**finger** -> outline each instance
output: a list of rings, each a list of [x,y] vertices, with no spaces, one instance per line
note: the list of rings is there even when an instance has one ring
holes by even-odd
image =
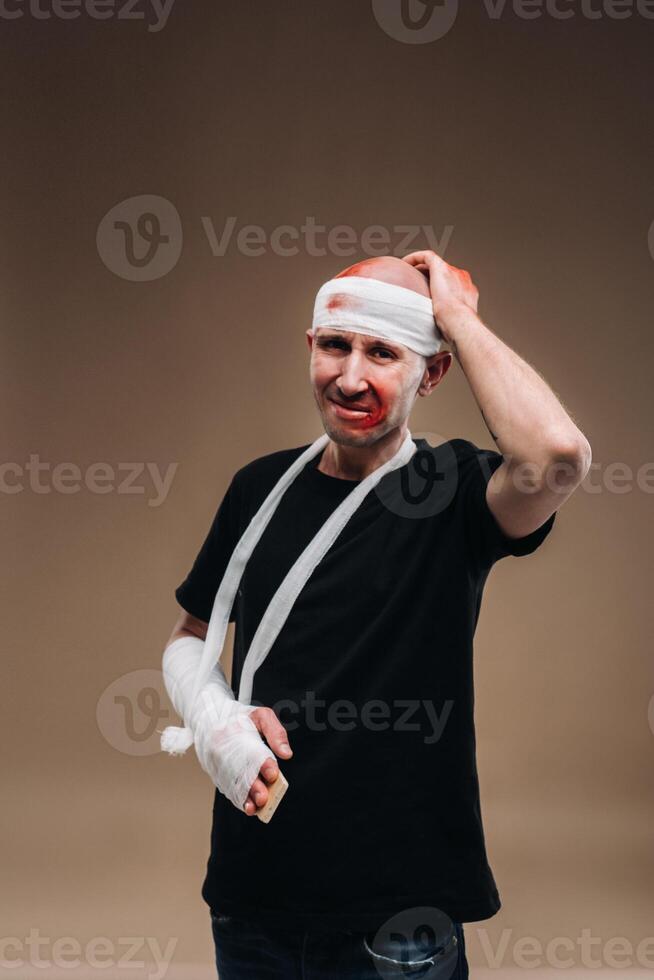
[[[265,760],[261,768],[260,773],[265,782],[269,784],[275,781],[279,774],[279,767],[274,759],[268,758],[270,759]]]
[[[403,256],[402,260],[413,266],[424,266],[425,264],[424,252],[414,252]]]
[[[268,791],[265,784],[262,780],[257,778],[254,781],[250,789],[249,796],[253,801],[256,807],[259,808],[265,804],[268,798]]]
[[[244,811],[246,815],[250,816],[254,815],[256,811],[256,807],[254,802],[249,794],[244,806]]]
[[[432,250],[419,250],[404,256],[403,260],[414,266],[423,265],[430,269],[432,264],[443,260]]]
[[[272,709],[265,709],[260,712],[260,730],[264,736],[269,746],[275,754],[283,758],[290,758],[292,754],[286,730],[277,717]]]

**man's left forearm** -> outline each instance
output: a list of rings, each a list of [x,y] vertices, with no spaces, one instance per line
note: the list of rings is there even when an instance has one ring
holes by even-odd
[[[530,462],[544,467],[553,461],[566,461],[583,471],[590,465],[591,453],[590,445],[548,385],[533,368],[487,328],[475,312],[464,304],[440,312],[439,325],[466,377],[489,430],[501,453],[515,464]]]

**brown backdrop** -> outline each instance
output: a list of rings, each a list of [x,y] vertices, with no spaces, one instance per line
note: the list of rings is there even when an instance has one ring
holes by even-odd
[[[253,457],[310,441],[321,432],[309,385],[305,332],[318,284],[371,249],[363,231],[379,224],[397,249],[406,225],[429,225],[450,262],[470,269],[481,290],[480,312],[491,328],[542,373],[590,441],[595,456],[592,474],[560,512],[553,532],[535,556],[498,563],[488,581],[476,642],[477,723],[482,801],[489,855],[504,905],[496,918],[466,927],[471,962],[488,967],[483,945],[509,937],[503,967],[515,967],[514,944],[523,937],[577,939],[587,927],[605,943],[622,935],[636,947],[652,929],[652,674],[649,654],[652,490],[651,331],[654,199],[652,195],[651,52],[654,22],[636,9],[620,20],[595,0],[596,19],[573,3],[574,17],[527,19],[509,6],[494,20],[483,3],[466,5],[443,38],[408,44],[382,29],[369,2],[175,3],[162,30],[123,16],[44,19],[16,0],[14,18],[1,17],[4,146],[1,397],[5,432],[2,468],[5,738],[2,936],[26,941],[32,929],[51,939],[40,955],[50,959],[55,938],[91,939],[131,937],[176,943],[169,978],[198,962],[211,974],[210,918],[199,893],[208,852],[213,788],[192,755],[176,761],[157,753],[157,728],[168,720],[156,695],[161,652],[179,610],[172,592],[188,570],[232,473]],[[443,384],[410,418],[413,433],[493,445],[463,374],[456,364]],[[316,251],[299,229],[311,218],[328,229],[351,226],[352,259],[321,238]],[[153,215],[129,265],[124,227],[143,212]],[[234,239],[245,224],[263,228],[263,254],[252,255]],[[298,232],[297,255],[282,255],[269,236],[286,224]],[[230,216],[236,228],[224,255],[213,255],[206,228],[220,235]],[[173,482],[157,496],[151,475],[168,469]],[[169,236],[149,265],[147,237]],[[429,243],[422,232],[404,251]]]

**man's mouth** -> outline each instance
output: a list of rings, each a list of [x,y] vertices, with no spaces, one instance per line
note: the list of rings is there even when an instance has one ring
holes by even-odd
[[[349,406],[332,398],[328,398],[328,399],[334,407],[335,413],[344,418],[355,419],[366,418],[371,414],[372,410],[359,407]]]

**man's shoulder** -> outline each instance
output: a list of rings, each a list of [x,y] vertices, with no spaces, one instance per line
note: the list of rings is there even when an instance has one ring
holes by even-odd
[[[450,438],[449,443],[452,447],[457,457],[466,458],[470,456],[477,456],[497,452],[496,450],[480,447],[472,441],[465,438],[460,437],[451,439]]]
[[[240,483],[258,482],[262,479],[275,475],[280,476],[312,443],[306,443],[299,446],[274,451],[254,458],[239,468],[234,475],[234,480]],[[465,460],[472,457],[477,458],[502,456],[496,449],[480,447],[470,440],[462,437],[451,438],[433,447],[428,440],[419,437],[415,440],[420,450],[429,451],[437,454],[442,453],[455,456],[457,460]]]
[[[458,484],[463,485],[471,482],[476,483],[480,480],[485,484],[493,473],[504,461],[504,457],[497,449],[480,447],[470,439],[459,438],[450,440],[454,453]]]
[[[414,465],[418,478],[428,479],[430,472],[436,481],[437,495],[445,501],[451,502],[475,491],[476,487],[486,484],[493,472],[502,464],[504,458],[498,450],[481,447],[471,440],[463,437],[454,437],[432,446],[428,440],[418,440],[419,453],[417,453]],[[434,458],[430,461],[424,461],[419,458],[422,452]]]
[[[293,463],[312,443],[304,443],[302,445],[278,450],[255,457],[239,468],[234,474],[233,482],[237,488],[242,490],[271,488]],[[416,441],[420,450],[430,452],[441,458],[444,463],[449,459],[457,469],[475,462],[482,466],[489,463],[499,464],[504,457],[495,449],[478,447],[472,440],[461,437],[454,437],[433,447],[426,439],[418,438]]]
[[[251,460],[238,469],[234,475],[234,482],[242,487],[247,488],[248,486],[266,484],[279,478],[311,443],[307,443],[297,447],[279,450],[256,457]]]
[[[470,440],[462,437],[454,437],[446,440],[433,447],[427,440],[421,439],[417,440],[420,449],[431,452],[445,460],[449,459],[459,464],[474,460],[481,462],[488,459],[503,458],[497,450],[480,447]]]

